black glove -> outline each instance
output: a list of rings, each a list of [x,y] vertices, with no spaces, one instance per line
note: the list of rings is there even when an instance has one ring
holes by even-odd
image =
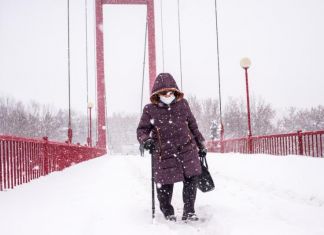
[[[199,157],[204,158],[206,157],[207,153],[207,148],[203,147],[205,148],[200,148],[198,152],[199,156]]]
[[[143,146],[145,150],[149,150],[150,154],[151,153],[153,152],[155,148],[154,141],[152,138],[147,139],[144,143]]]

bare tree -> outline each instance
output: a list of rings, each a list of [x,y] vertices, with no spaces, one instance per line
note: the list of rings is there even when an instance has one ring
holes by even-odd
[[[324,106],[320,105],[319,106],[308,109],[303,109],[299,110],[295,107],[292,107],[288,108],[287,113],[283,118],[279,120],[277,124],[279,132],[284,133],[291,132],[295,132],[298,130],[310,131],[317,130],[323,130],[324,128]]]
[[[251,110],[252,135],[262,135],[273,134],[275,131],[275,126],[273,122],[274,119],[276,114],[275,110],[272,108],[271,104],[267,103],[260,97],[257,99],[254,98],[252,101]]]
[[[138,114],[125,114],[117,113],[119,114],[114,114],[110,117],[108,117],[107,122],[108,129],[107,132],[109,136],[107,136],[108,142],[108,147],[112,153],[124,153],[124,154],[137,152],[138,146],[136,135],[136,129],[140,118]]]
[[[224,115],[224,130],[225,138],[235,138],[247,136],[248,131],[247,130],[247,117],[245,109],[246,109],[242,99],[241,100],[237,99],[230,98],[225,106]]]

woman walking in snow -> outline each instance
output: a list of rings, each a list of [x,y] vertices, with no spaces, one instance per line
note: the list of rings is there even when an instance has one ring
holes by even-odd
[[[204,139],[198,128],[197,124],[188,104],[187,100],[183,98],[183,94],[179,89],[172,75],[165,73],[160,73],[155,81],[150,99],[152,103],[145,105],[140,122],[137,129],[137,136],[138,140],[142,146],[153,154],[153,162],[154,180],[157,186],[157,195],[160,205],[160,209],[167,220],[176,221],[174,213],[174,209],[171,203],[174,183],[183,181],[183,200],[184,204],[182,220],[198,221],[194,208],[197,189],[197,176],[201,174],[201,169],[199,156],[205,156],[207,152],[204,143]]]

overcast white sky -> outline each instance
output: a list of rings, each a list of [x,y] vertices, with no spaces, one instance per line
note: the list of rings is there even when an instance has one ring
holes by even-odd
[[[324,43],[324,0],[218,0],[219,20],[219,37],[222,93],[224,102],[230,97],[245,97],[244,71],[239,66],[240,58],[247,56],[252,59],[252,66],[249,71],[251,94],[256,97],[262,97],[276,108],[284,108],[289,106],[306,107],[324,104],[324,72],[323,67]],[[26,101],[35,100],[41,103],[48,103],[67,109],[67,0],[0,0],[0,95],[9,95],[17,99]],[[139,112],[144,44],[146,6],[104,6],[105,60],[108,114],[115,112]],[[180,0],[182,51],[184,91],[186,95],[191,94],[199,98],[218,97],[214,0]],[[85,0],[70,0],[72,108],[86,112],[85,43]],[[179,50],[177,20],[177,0],[163,0],[163,19],[165,62],[165,71],[172,73],[180,85]],[[88,0],[88,18],[90,99],[94,100],[94,45],[93,0]],[[155,0],[155,13],[157,42],[157,73],[162,72],[160,0]],[[146,65],[145,103],[148,102],[148,70]]]

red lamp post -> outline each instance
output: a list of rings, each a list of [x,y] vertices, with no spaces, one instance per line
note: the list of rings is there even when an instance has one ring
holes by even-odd
[[[251,125],[250,108],[249,90],[248,81],[248,69],[251,65],[251,62],[249,58],[242,58],[240,62],[241,67],[245,70],[246,89],[247,105],[248,124],[248,152],[251,153],[252,153],[252,142],[251,138],[252,134]]]

